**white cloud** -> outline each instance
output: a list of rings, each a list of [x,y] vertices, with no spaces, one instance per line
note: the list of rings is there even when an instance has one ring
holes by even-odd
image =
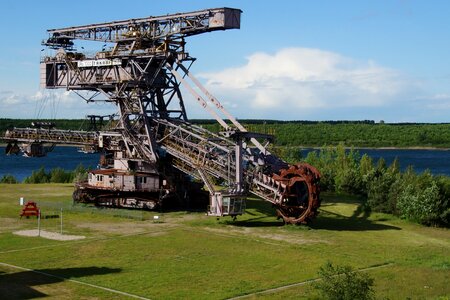
[[[378,108],[406,101],[419,90],[419,85],[398,71],[377,65],[374,61],[358,61],[332,52],[306,48],[285,48],[272,55],[265,53],[256,53],[248,57],[245,65],[216,72],[203,73],[198,76],[206,79],[206,86],[220,98],[237,105],[236,113],[245,118],[251,118],[256,115],[268,118],[285,119],[307,118],[312,111],[324,110],[362,108]],[[335,119],[350,118],[347,116],[336,116]]]
[[[5,93],[2,95],[3,101],[6,105],[15,105],[20,102],[20,101],[19,97],[15,94],[11,92],[7,93]]]
[[[443,93],[439,94],[436,94],[424,99],[419,99],[419,102],[424,102],[426,103],[425,107],[430,109],[439,111],[444,110],[450,110],[450,95],[448,94]]]
[[[53,119],[54,118],[83,118],[89,114],[96,114],[101,115],[110,114],[116,112],[116,108],[114,104],[96,103],[87,103],[79,96],[71,92],[63,90],[39,90],[33,93],[21,93],[9,91],[0,91],[0,118],[28,118],[32,119],[47,118]]]

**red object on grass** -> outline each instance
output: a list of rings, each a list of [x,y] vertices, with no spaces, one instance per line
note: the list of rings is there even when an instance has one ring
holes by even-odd
[[[23,208],[21,213],[20,215],[21,219],[23,216],[29,217],[30,216],[37,216],[37,218],[39,214],[39,210],[37,206],[36,202],[30,201],[28,201]]]

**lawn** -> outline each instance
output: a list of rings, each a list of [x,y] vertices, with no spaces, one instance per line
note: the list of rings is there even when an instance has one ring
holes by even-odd
[[[358,200],[348,196],[328,194],[324,196],[320,216],[309,226],[283,226],[275,217],[270,205],[254,199],[249,199],[247,213],[236,221],[226,218],[217,220],[198,212],[146,212],[125,210],[101,209],[80,206],[72,207],[71,198],[73,186],[58,184],[34,185],[19,184],[15,185],[0,185],[0,295],[4,298],[30,299],[44,296],[56,299],[120,299],[136,297],[155,299],[223,299],[246,295],[250,298],[299,298],[308,299],[316,297],[310,284],[298,285],[274,291],[270,289],[298,283],[316,278],[319,267],[328,261],[337,264],[348,264],[357,269],[376,268],[365,270],[375,281],[376,296],[380,299],[448,299],[450,295],[450,233],[448,229],[422,227],[384,214],[366,214],[361,212]],[[55,215],[63,208],[63,233],[86,236],[82,241],[55,241],[37,237],[14,236],[13,231],[37,228],[36,218],[20,219],[19,197],[38,202],[44,215]],[[42,230],[60,231],[60,218],[42,219]],[[162,222],[153,222],[153,215],[160,215]]]

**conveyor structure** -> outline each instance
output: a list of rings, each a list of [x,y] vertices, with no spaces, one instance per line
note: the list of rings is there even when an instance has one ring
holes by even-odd
[[[52,127],[16,128],[8,130],[3,139],[8,142],[7,153],[17,153],[22,142],[30,155],[40,156],[46,153],[45,145],[49,145],[64,144],[80,146],[101,151],[101,169],[90,171],[88,182],[78,183],[74,194],[74,201],[121,207],[152,208],[176,202],[193,203],[201,197],[199,186],[192,182],[196,180],[202,182],[209,195],[208,215],[235,217],[245,212],[245,198],[251,193],[273,204],[279,217],[287,223],[306,223],[315,216],[320,205],[319,172],[313,167],[304,163],[290,165],[269,152],[267,148],[273,137],[263,134],[248,132],[201,83],[189,70],[194,60],[185,50],[185,38],[207,32],[240,28],[240,9],[218,8],[192,12],[48,30],[49,37],[42,43],[54,52],[41,60],[41,86],[48,89],[61,88],[75,92],[88,102],[107,101],[117,106],[118,111],[114,126],[106,131],[77,131],[59,130]],[[180,86],[184,87],[194,98],[222,127],[222,131],[217,134],[190,123],[188,119]],[[77,51],[76,41],[96,41],[103,44],[102,50],[92,55]]]

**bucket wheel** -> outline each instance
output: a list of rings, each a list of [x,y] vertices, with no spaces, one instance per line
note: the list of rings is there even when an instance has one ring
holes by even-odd
[[[306,163],[301,163],[292,165],[287,169],[282,169],[279,174],[274,174],[273,177],[276,180],[281,182],[286,185],[286,190],[283,194],[283,198],[280,204],[276,205],[277,216],[283,219],[284,222],[290,224],[305,224],[317,215],[320,204],[320,174],[318,170],[312,166]]]

